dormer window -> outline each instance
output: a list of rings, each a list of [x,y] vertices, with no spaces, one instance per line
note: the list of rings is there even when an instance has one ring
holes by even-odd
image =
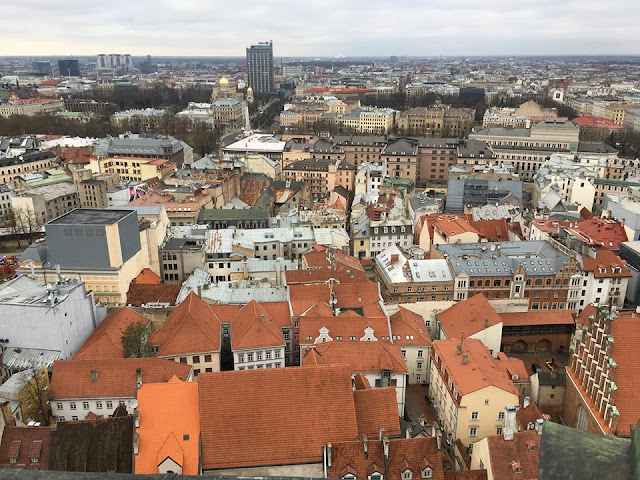
[[[403,480],[412,480],[412,471],[408,469],[403,472],[402,477]]]
[[[523,472],[522,471],[521,466],[519,462],[513,461],[512,460],[511,464],[513,472],[518,474]]]
[[[356,478],[355,475],[354,475],[350,473],[343,475],[342,478],[343,479],[354,479]]]
[[[377,472],[373,472],[368,478],[370,480],[383,480],[383,475]]]
[[[604,267],[599,267],[599,273],[602,274],[606,273],[606,268]]]
[[[433,471],[431,467],[427,467],[422,470],[422,478],[425,479],[431,479],[433,475]]]

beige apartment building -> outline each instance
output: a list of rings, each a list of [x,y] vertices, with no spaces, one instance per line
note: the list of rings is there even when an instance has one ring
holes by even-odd
[[[74,184],[70,182],[59,182],[59,183],[31,188],[21,193],[11,197],[11,203],[16,219],[22,222],[27,229],[36,229],[43,225],[47,222],[75,209],[80,206],[80,200]]]
[[[175,162],[160,158],[120,157],[111,157],[109,158],[95,158],[90,161],[89,167],[94,174],[99,174],[108,173],[112,174],[117,173],[124,180],[132,180],[143,181],[155,178],[161,179],[177,170],[177,166]]]
[[[221,125],[226,126],[243,126],[245,122],[244,115],[244,109],[245,103],[237,98],[222,98],[213,102],[211,106],[215,126]]]
[[[0,159],[0,179],[1,183],[8,184],[14,183],[18,177],[26,173],[37,173],[51,168],[56,166],[57,157],[54,153],[46,151],[37,151],[13,157]]]
[[[93,174],[92,170],[88,168],[84,168],[72,171],[74,182],[79,198],[79,206],[82,208],[104,208],[108,207],[107,191],[115,187],[120,180],[119,174],[113,173]]]
[[[458,440],[466,447],[488,436],[496,434],[503,425],[506,406],[519,405],[519,392],[512,380],[480,340],[469,338],[463,339],[437,340],[432,343],[429,398],[436,409],[438,419],[448,440],[454,442]]]

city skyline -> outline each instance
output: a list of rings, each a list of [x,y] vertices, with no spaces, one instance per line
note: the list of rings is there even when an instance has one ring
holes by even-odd
[[[571,55],[635,55],[640,35],[634,25],[640,17],[640,6],[617,1],[607,3],[571,1],[560,3],[543,0],[532,6],[516,6],[503,0],[493,0],[479,4],[459,0],[447,2],[438,0],[425,5],[421,2],[406,0],[389,5],[378,0],[364,4],[353,2],[347,6],[336,1],[295,4],[281,0],[264,4],[252,1],[244,3],[242,10],[217,5],[213,7],[200,0],[164,5],[158,9],[156,3],[145,0],[133,4],[115,0],[108,5],[78,5],[71,0],[58,3],[55,9],[40,17],[32,15],[34,10],[46,11],[48,7],[39,0],[30,0],[15,6],[17,16],[30,19],[30,29],[15,23],[6,27],[0,55],[31,56],[35,55],[82,56],[100,53],[120,52],[141,55],[242,57],[246,47],[258,41],[273,40],[275,57],[300,56],[321,57],[406,55],[411,56]],[[610,15],[623,10],[625,15]]]

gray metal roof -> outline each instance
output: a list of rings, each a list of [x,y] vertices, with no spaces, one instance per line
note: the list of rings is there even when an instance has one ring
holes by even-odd
[[[503,276],[512,274],[520,265],[529,276],[545,276],[554,275],[570,258],[566,255],[562,254],[545,241],[522,241],[518,242],[491,242],[445,245],[438,245],[434,247],[442,254],[446,254],[447,260],[457,276],[463,272],[473,277],[480,276]]]
[[[7,347],[3,350],[2,360],[5,366],[12,370],[24,370],[30,368],[34,368],[39,369],[45,366],[52,366],[54,361],[60,359],[60,351],[54,350],[47,350],[31,348]]]

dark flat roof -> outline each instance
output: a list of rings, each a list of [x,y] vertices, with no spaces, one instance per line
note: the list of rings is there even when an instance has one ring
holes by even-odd
[[[118,222],[127,216],[135,213],[134,211],[130,210],[96,209],[77,209],[48,222],[48,224],[69,225],[111,225]]]

